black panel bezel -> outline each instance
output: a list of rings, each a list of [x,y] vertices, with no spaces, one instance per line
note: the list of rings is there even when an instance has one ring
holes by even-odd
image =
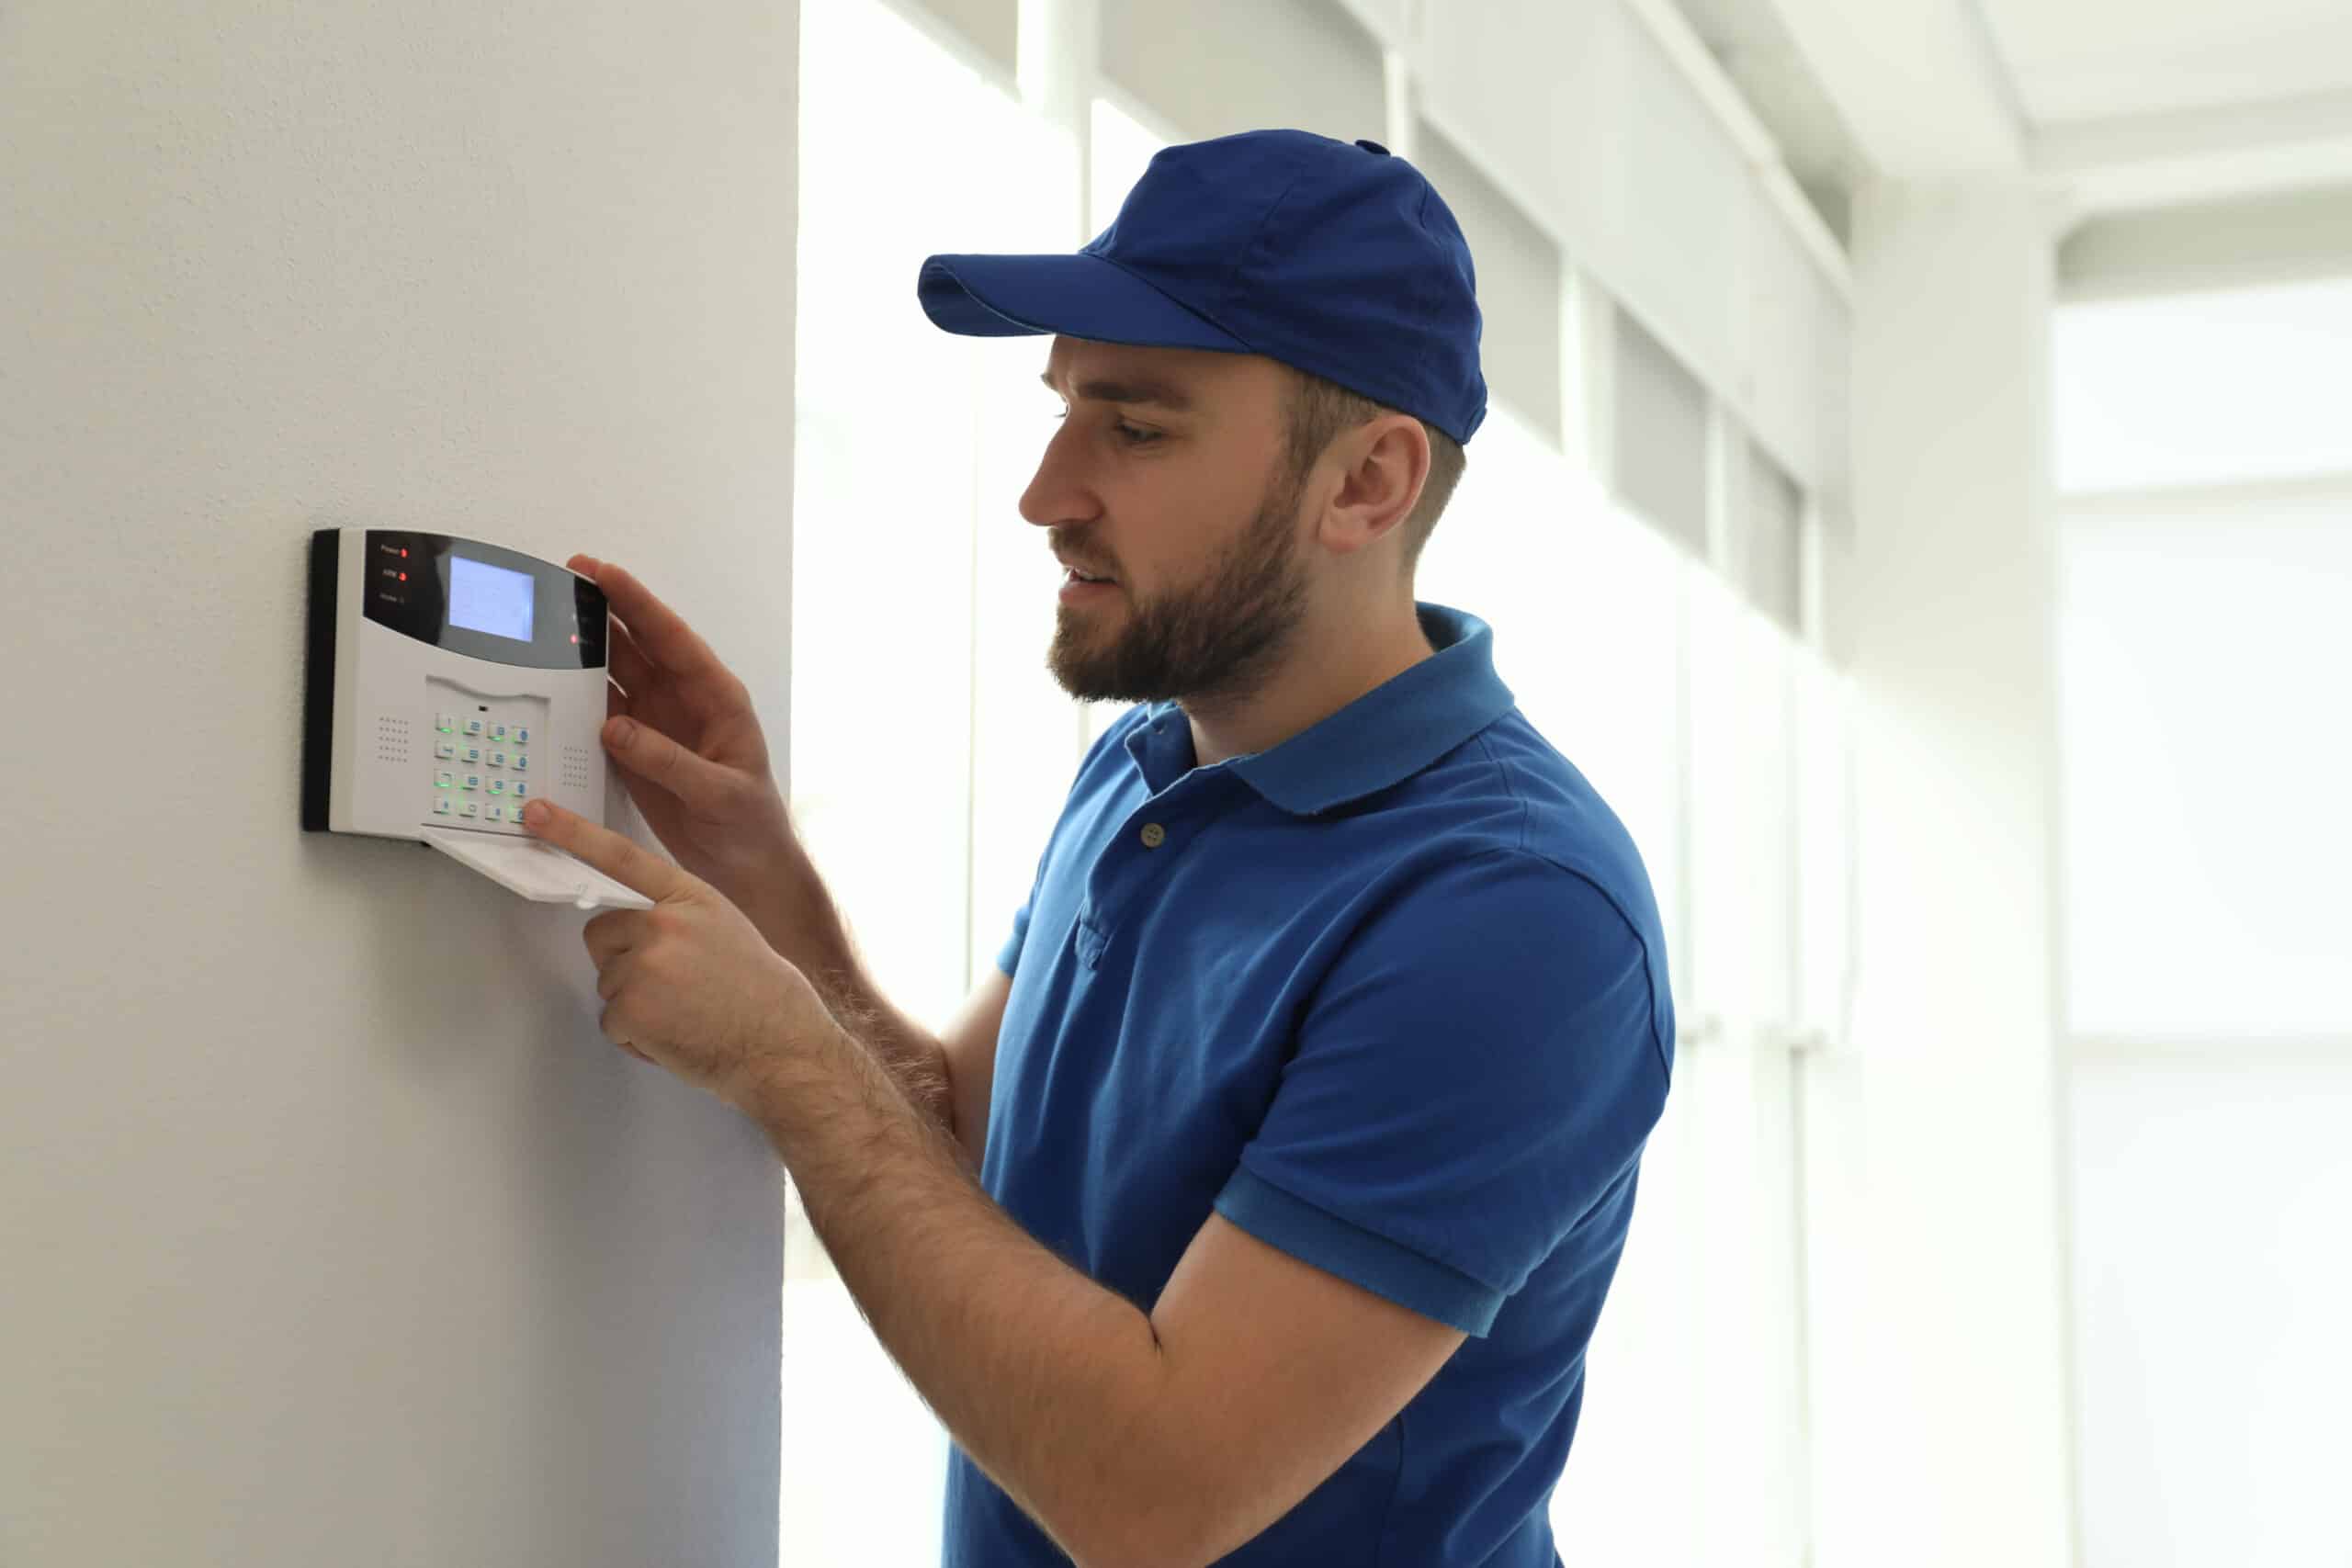
[[[464,537],[409,530],[369,529],[365,532],[361,585],[362,611],[367,619],[424,643],[486,661],[525,668],[564,670],[605,668],[607,601],[594,581],[522,552]],[[447,611],[453,555],[529,575],[534,583],[533,638],[528,643],[448,624]]]
[[[329,831],[329,800],[332,758],[332,723],[336,639],[335,636],[340,529],[325,528],[312,532],[309,558],[300,809],[300,827],[307,831]]]

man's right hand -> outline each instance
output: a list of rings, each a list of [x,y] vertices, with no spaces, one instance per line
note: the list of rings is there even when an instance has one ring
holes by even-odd
[[[858,1023],[858,1034],[916,1104],[962,1146],[976,1171],[981,1155],[994,1055],[1011,982],[992,965],[945,1041],[888,1003],[866,978],[835,906],[792,829],[747,688],[679,616],[625,570],[579,554],[567,566],[599,584],[614,615],[607,646],[611,678],[603,742],[638,808],[677,863],[736,905],[777,953],[801,969],[831,1009]]]
[[[677,863],[735,903],[781,948],[788,934],[767,929],[771,905],[790,892],[776,883],[793,876],[793,862],[802,860],[748,690],[686,623],[624,569],[578,554],[566,563],[571,570],[594,580],[605,595],[616,622],[609,629],[608,717],[601,736],[633,802]]]

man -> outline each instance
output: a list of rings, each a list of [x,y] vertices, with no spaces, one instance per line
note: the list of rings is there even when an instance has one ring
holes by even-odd
[[[1639,857],[1614,815],[1514,708],[1478,619],[1412,598],[1412,567],[1485,411],[1470,255],[1452,216],[1420,175],[1377,146],[1272,130],[1165,150],[1107,231],[1075,256],[932,258],[918,292],[937,324],[967,334],[1053,334],[1044,375],[1067,409],[1020,506],[1069,569],[1048,661],[1074,696],[1136,702],[1088,751],[994,972],[937,1038],[878,997],[789,825],[744,688],[671,611],[621,569],[577,557],[615,604],[613,758],[681,871],[580,818],[551,811],[530,828],[659,900],[587,923],[608,1035],[757,1117],[873,1329],[953,1435],[944,1553],[950,1564],[1555,1564],[1545,1507],[1577,1425],[1585,1350],[1627,1231],[1641,1151],[1668,1091],[1674,1028],[1657,913]]]

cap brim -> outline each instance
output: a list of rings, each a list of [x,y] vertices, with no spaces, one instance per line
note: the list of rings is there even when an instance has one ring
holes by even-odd
[[[1119,344],[1249,353],[1250,345],[1112,262],[1086,254],[1022,255],[934,255],[925,262],[919,276],[918,297],[929,319],[948,333],[979,336],[1058,334]]]

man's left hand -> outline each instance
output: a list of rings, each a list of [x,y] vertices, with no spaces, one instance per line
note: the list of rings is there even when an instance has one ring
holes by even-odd
[[[711,886],[628,838],[543,800],[525,811],[526,830],[656,901],[650,910],[609,910],[586,922],[582,939],[598,970],[598,994],[606,1003],[599,1026],[613,1042],[754,1115],[781,1055],[820,1031],[839,1027],[801,970],[775,952],[742,913]]]

